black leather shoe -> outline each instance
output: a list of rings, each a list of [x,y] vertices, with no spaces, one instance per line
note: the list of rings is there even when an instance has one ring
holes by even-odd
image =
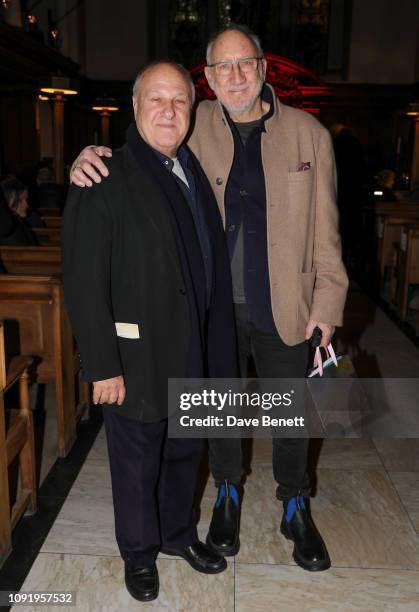
[[[321,571],[329,569],[331,565],[330,558],[324,542],[319,533],[311,517],[309,509],[309,500],[303,498],[297,497],[296,509],[290,521],[285,519],[286,509],[285,509],[281,524],[281,533],[288,539],[294,542],[293,558],[298,565],[304,569],[310,571]]]
[[[202,542],[198,541],[193,544],[186,547],[180,550],[162,549],[163,554],[179,556],[186,560],[191,566],[191,567],[197,571],[208,574],[215,574],[224,571],[227,567],[227,563],[225,559],[214,551],[208,546]]]
[[[137,600],[147,602],[154,600],[158,597],[159,589],[159,578],[157,568],[155,564],[153,566],[142,568],[130,568],[128,564],[125,564],[125,581],[126,587],[131,596]]]
[[[220,500],[220,493],[214,508],[211,522],[206,540],[207,544],[215,551],[224,556],[233,556],[237,554],[240,548],[239,533],[239,529],[240,509],[238,503],[238,496],[235,501],[232,497],[229,483],[226,480],[220,487],[225,487],[224,491],[225,495]]]

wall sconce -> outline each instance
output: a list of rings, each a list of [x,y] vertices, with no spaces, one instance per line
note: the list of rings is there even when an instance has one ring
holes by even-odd
[[[77,90],[72,84],[69,78],[61,76],[51,76],[39,89],[41,94],[50,94],[49,98],[53,103],[53,122],[54,144],[54,162],[56,179],[58,183],[63,183],[64,179],[64,109],[65,95],[74,95],[79,94]]]
[[[51,46],[56,47],[58,43],[59,34],[59,30],[57,28],[53,28],[49,30],[49,35],[51,42]]]
[[[29,25],[34,26],[36,26],[38,22],[38,18],[33,14],[27,14],[26,17],[26,19]]]
[[[419,102],[416,101],[409,104],[405,112],[406,115],[410,117],[413,121],[413,150],[411,172],[411,185],[415,185],[419,180]]]
[[[414,117],[419,117],[419,102],[414,102],[409,104],[407,109],[406,111],[406,115]]]
[[[1,0],[1,4],[2,8],[4,8],[6,10],[8,9],[10,4],[10,0]]]
[[[72,84],[70,79],[66,77],[56,76],[52,76],[47,82],[43,84],[40,88],[41,93],[52,94],[56,96],[72,95],[76,95],[79,93]]]
[[[109,113],[118,111],[119,109],[114,98],[102,97],[104,98],[97,98],[92,106],[92,110],[97,111],[101,113]]]

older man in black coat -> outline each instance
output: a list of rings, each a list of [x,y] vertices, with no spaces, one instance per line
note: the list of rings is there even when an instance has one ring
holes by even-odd
[[[226,560],[198,540],[192,509],[197,471],[203,448],[202,439],[168,439],[167,434],[167,380],[171,377],[235,377],[237,370],[230,272],[222,225],[215,200],[207,180],[193,154],[182,143],[188,131],[194,91],[189,75],[181,66],[161,61],[150,66],[139,74],[135,83],[133,100],[135,121],[127,130],[127,142],[108,162],[111,178],[89,190],[72,187],[64,214],[63,233],[64,290],[70,316],[80,351],[85,376],[94,385],[94,401],[103,404],[111,471],[117,541],[124,561],[127,588],[136,599],[148,601],[158,596],[158,578],[155,560],[159,551],[182,556],[199,572],[216,573],[225,569]]]

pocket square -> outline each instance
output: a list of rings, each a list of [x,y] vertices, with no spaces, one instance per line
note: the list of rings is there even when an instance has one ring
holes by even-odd
[[[301,162],[298,168],[298,172],[302,171],[306,171],[310,169],[311,167],[311,162]]]
[[[137,324],[129,323],[115,322],[116,331],[118,337],[133,339],[140,339],[139,327]]]

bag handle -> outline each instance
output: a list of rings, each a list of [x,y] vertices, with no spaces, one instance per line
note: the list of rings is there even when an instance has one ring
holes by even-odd
[[[323,374],[323,361],[321,351],[321,346],[316,346],[313,364],[314,368],[318,367],[319,371],[319,375],[322,376]],[[331,358],[335,366],[338,367],[336,356],[334,349],[330,342],[325,349],[326,355],[326,359]]]

